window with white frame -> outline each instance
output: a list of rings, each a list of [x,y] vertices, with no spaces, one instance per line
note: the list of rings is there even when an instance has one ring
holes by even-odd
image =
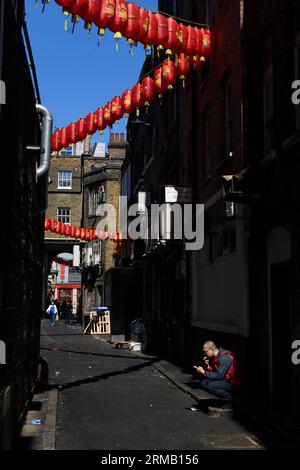
[[[64,208],[61,207],[57,208],[57,221],[67,224],[71,224],[71,209],[69,208]]]
[[[58,189],[72,189],[72,172],[70,171],[58,171]]]

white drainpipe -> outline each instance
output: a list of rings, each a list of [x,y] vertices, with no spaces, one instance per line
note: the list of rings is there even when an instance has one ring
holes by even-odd
[[[37,178],[39,179],[48,172],[50,165],[51,152],[52,138],[52,132],[53,120],[52,115],[48,109],[44,106],[40,104],[36,104],[37,112],[43,116],[42,127],[41,143],[40,152],[40,165],[37,169]]]

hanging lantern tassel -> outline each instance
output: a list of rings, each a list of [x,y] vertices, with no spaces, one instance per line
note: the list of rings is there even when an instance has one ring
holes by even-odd
[[[103,36],[105,35],[105,29],[101,28],[98,28],[97,35],[98,33],[98,47],[99,47]]]
[[[77,23],[79,22],[79,15],[72,15],[72,21],[73,25],[72,30],[72,34],[74,34],[74,32],[76,24]]]
[[[84,28],[88,30],[88,37],[90,38],[92,27],[92,23],[88,21],[87,20],[84,24]]]
[[[136,117],[138,118],[140,114],[140,111],[138,107],[136,110]]]
[[[116,50],[118,53],[119,49],[119,41],[122,37],[121,33],[120,32],[116,32],[114,35],[114,39],[116,40]]]
[[[127,41],[129,45],[129,52],[131,56],[134,56],[133,50],[133,46],[137,45],[136,44],[132,39],[130,39]]]
[[[68,18],[69,14],[68,10],[64,9],[63,10],[63,14],[65,18],[64,21],[64,29],[67,33],[68,29]]]
[[[43,5],[42,12],[43,13],[44,13],[46,4],[47,4],[51,1],[49,0],[42,0]]]
[[[36,8],[38,8],[38,0],[36,0],[35,5]]]

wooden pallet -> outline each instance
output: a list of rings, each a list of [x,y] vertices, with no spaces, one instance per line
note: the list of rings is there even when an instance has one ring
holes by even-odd
[[[92,335],[109,334],[111,333],[110,320],[110,312],[108,311],[104,311],[106,312],[102,315],[92,314],[90,316],[90,321],[86,328],[85,327],[84,333],[88,333]]]

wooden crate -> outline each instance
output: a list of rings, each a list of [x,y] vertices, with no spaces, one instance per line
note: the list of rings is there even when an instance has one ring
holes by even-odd
[[[91,325],[90,334],[93,335],[105,334],[109,334],[111,333],[110,320],[110,312],[108,311],[104,311],[106,312],[102,315],[96,317],[98,318],[94,318]]]

